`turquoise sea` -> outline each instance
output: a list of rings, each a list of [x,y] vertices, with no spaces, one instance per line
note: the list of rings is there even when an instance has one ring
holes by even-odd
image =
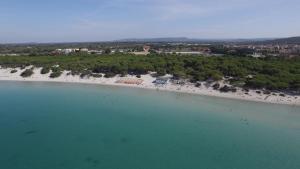
[[[30,82],[2,82],[0,84],[0,169],[300,169],[300,107],[250,102],[174,93],[128,88],[91,85]]]

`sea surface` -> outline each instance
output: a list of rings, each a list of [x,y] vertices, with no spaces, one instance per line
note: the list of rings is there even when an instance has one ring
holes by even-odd
[[[139,89],[91,85],[30,82],[6,82],[0,81],[0,169],[300,169],[300,107],[250,102],[216,98],[212,97]]]

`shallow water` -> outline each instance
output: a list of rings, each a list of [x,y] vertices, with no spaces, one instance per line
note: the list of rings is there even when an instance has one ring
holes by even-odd
[[[153,91],[149,90],[102,86],[72,84],[17,82],[0,82],[0,169],[7,169],[131,169],[300,169],[300,107],[259,103],[189,95],[185,94]]]

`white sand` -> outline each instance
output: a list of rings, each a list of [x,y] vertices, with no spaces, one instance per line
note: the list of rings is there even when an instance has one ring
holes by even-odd
[[[112,78],[96,78],[92,77],[83,79],[78,76],[66,75],[70,72],[64,71],[60,77],[53,79],[49,78],[49,74],[44,75],[40,74],[41,68],[34,68],[34,74],[30,77],[24,78],[19,75],[25,70],[15,69],[19,72],[12,74],[9,72],[13,69],[9,68],[5,69],[0,69],[0,80],[11,81],[28,81],[51,82],[65,82],[76,83],[95,84],[106,85],[123,86],[141,88],[158,90],[178,92],[203,95],[220,97],[225,98],[245,100],[270,103],[283,104],[295,105],[300,106],[300,96],[296,96],[286,95],[285,97],[279,96],[278,92],[276,96],[273,95],[257,94],[256,91],[250,90],[247,95],[241,88],[235,93],[230,92],[226,93],[222,93],[204,85],[198,88],[191,84],[182,86],[168,83],[167,85],[161,86],[157,86],[151,82],[153,82],[156,79],[149,75],[142,75],[141,79],[143,80],[143,83],[139,85],[135,85],[115,83],[122,78],[117,76]],[[127,76],[127,78],[137,78],[134,76]]]

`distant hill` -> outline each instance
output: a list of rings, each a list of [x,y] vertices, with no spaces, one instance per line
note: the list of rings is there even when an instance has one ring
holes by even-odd
[[[1,44],[0,42],[0,46],[8,46],[6,45],[13,46],[15,45],[20,46],[57,46],[57,45],[64,46],[77,47],[75,46],[83,47],[87,47],[90,45],[104,44],[125,43],[179,43],[192,43],[213,44],[224,44],[228,43],[241,44],[300,44],[300,35],[299,37],[279,38],[264,38],[242,39],[203,39],[197,38],[177,37],[173,37],[151,38],[135,38],[123,39],[112,41],[87,42],[64,42],[42,43],[19,43]]]
[[[299,37],[295,37],[283,38],[271,40],[265,41],[265,43],[274,44],[300,44],[300,35]]]
[[[268,40],[272,40],[270,39],[265,38],[255,39],[199,39],[183,37],[168,37],[166,38],[138,38],[124,39],[114,41],[116,42],[127,42],[146,43],[161,43],[159,42],[168,43],[185,43],[189,42],[206,43],[236,43],[255,42],[259,42]]]
[[[184,42],[193,41],[193,39],[191,39],[184,37],[172,37],[168,38],[137,38],[125,39],[117,40],[117,42]]]

